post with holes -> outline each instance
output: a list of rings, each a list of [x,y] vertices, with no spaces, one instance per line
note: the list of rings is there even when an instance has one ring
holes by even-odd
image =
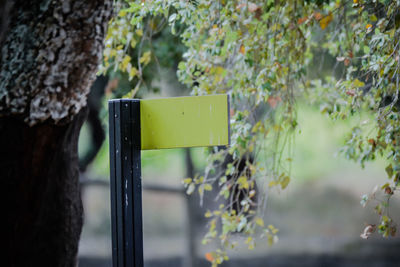
[[[109,101],[110,167],[111,207],[112,229],[112,251],[113,267],[143,267],[143,246],[142,215],[141,165],[141,154],[140,101],[133,99],[118,99]]]

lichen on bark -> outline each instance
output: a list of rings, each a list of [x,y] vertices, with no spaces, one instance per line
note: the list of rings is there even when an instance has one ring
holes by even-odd
[[[1,48],[0,59],[0,116],[17,115],[30,125],[50,119],[56,123],[68,121],[82,109],[85,105],[90,86],[95,77],[97,68],[101,60],[103,44],[108,22],[111,16],[112,0],[68,0],[58,1],[40,0],[27,3],[23,1],[16,1],[11,13],[8,31]]]

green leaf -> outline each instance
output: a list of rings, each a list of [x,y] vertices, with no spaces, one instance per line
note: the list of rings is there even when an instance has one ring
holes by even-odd
[[[151,51],[149,51],[145,52],[142,56],[141,58],[140,56],[139,62],[145,64],[143,65],[147,65],[150,62],[151,58]]]
[[[212,185],[207,183],[208,184],[204,184],[204,190],[207,191],[211,191],[212,189]]]
[[[386,172],[389,178],[390,179],[391,179],[393,175],[393,171],[392,164],[389,164],[385,169]]]
[[[355,79],[353,82],[353,86],[359,88],[365,86],[365,83],[360,81],[359,79]]]
[[[389,222],[390,218],[389,220],[389,217],[384,215],[383,217],[382,215],[382,221],[385,223]]]
[[[283,189],[285,189],[288,185],[290,182],[290,177],[286,176],[280,181],[281,187]]]
[[[262,218],[258,217],[255,219],[255,223],[261,227],[264,227],[264,220]]]
[[[183,180],[183,183],[186,184],[190,184],[192,182],[192,178],[187,178]]]
[[[242,176],[238,178],[237,182],[239,185],[239,189],[249,189],[249,185],[248,180],[246,176]]]
[[[381,186],[382,191],[383,190],[391,185],[389,183],[385,183],[385,184]]]

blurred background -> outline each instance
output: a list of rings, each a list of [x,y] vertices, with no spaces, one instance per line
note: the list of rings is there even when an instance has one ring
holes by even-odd
[[[266,238],[257,240],[255,250],[248,250],[240,233],[233,238],[243,242],[234,250],[229,251],[230,261],[222,263],[222,267],[264,266],[400,266],[400,240],[396,237],[385,240],[378,233],[367,240],[359,237],[368,223],[378,223],[378,217],[374,212],[374,203],[369,203],[364,209],[360,203],[362,195],[371,193],[374,187],[387,182],[384,163],[379,159],[362,169],[359,164],[348,160],[338,151],[344,146],[346,135],[351,133],[352,127],[369,118],[364,115],[343,121],[333,121],[321,112],[320,107],[303,104],[301,100],[297,104],[299,125],[296,132],[290,184],[284,191],[269,190],[264,220],[266,225],[271,224],[279,228],[279,243],[269,247]],[[207,221],[204,216],[207,207],[201,207],[197,194],[187,196],[182,183],[183,179],[204,171],[207,154],[204,148],[189,149],[174,149],[142,152],[144,258],[146,267],[195,267],[212,266],[205,258],[205,254],[216,247],[201,245],[202,237],[207,231]],[[81,131],[79,151],[82,164],[81,171],[82,196],[85,213],[85,221],[79,249],[80,267],[111,267],[111,232],[110,203],[107,99],[130,95],[134,86],[123,73],[114,73],[108,78],[100,76],[94,84],[89,97],[89,119]],[[176,72],[185,50],[178,37],[170,34],[171,30],[167,27],[152,38],[152,50],[158,60],[144,69],[143,75],[148,84],[141,86],[134,97],[143,98],[168,97],[190,95],[190,90],[177,81]],[[321,50],[308,74],[322,76],[331,75],[331,68],[337,60]],[[400,202],[394,194],[390,202],[394,221],[400,221]],[[216,196],[205,194],[206,202],[212,203]],[[138,56],[132,52],[132,59]]]
[[[308,106],[298,103],[298,112],[299,128],[295,138],[295,147],[291,182],[287,188],[281,192],[270,190],[268,194],[268,204],[264,219],[267,224],[272,224],[279,228],[279,242],[270,247],[265,239],[257,240],[255,250],[248,250],[245,244],[229,252],[230,260],[221,266],[400,266],[400,243],[398,238],[384,239],[378,235],[366,240],[359,238],[367,223],[373,223],[378,219],[370,203],[365,209],[361,206],[360,201],[363,194],[370,193],[376,185],[385,183],[384,164],[379,160],[363,169],[357,164],[346,160],[339,150],[344,143],[344,136],[350,132],[353,124],[358,123],[357,118],[347,121],[333,121],[321,114],[319,107]],[[145,266],[183,266],[188,267],[211,266],[204,258],[210,247],[200,244],[207,227],[204,216],[205,208],[200,206],[196,195],[187,196],[181,182],[191,172],[201,173],[205,165],[206,151],[200,147],[195,149],[174,149],[142,152],[144,249]],[[102,266],[111,266],[111,235],[108,141],[106,137],[95,159],[83,169],[81,174],[82,194],[85,212],[85,222],[81,239],[79,253],[81,267]],[[93,126],[87,122],[80,136],[79,151],[81,159],[86,157],[94,147]],[[102,126],[107,134],[107,125],[106,96],[102,101],[102,107],[99,116]],[[400,206],[398,199],[393,198],[391,205],[394,213],[398,213]],[[164,96],[170,94],[162,91],[157,96]],[[234,238],[243,241],[239,234]],[[400,221],[398,217],[394,216],[395,221]]]

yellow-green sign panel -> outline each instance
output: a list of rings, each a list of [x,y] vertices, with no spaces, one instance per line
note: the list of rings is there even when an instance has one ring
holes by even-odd
[[[227,95],[213,95],[211,96],[204,96],[182,97],[158,99],[149,99],[140,101],[141,124],[141,150],[187,147],[212,146],[229,145],[229,104]]]

